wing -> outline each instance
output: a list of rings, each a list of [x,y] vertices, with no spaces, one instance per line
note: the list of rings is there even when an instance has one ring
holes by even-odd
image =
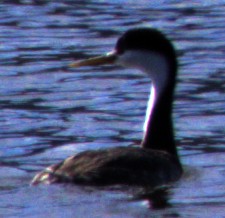
[[[141,185],[145,184],[150,185],[161,184],[172,180],[181,174],[181,169],[178,168],[176,160],[167,153],[148,149],[144,149],[133,147],[118,147],[116,148],[93,151],[86,151],[70,157],[58,164],[53,165],[47,168],[33,179],[32,184],[45,183],[49,184],[59,182],[72,182],[77,184],[90,185],[107,185],[120,184]]]

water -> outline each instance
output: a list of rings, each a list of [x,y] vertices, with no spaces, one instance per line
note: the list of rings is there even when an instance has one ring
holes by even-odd
[[[225,167],[224,163],[225,139],[225,115],[225,67],[224,63],[225,47],[225,29],[224,24],[225,6],[223,1],[153,1],[149,3],[145,1],[82,1],[65,1],[19,0],[15,1],[1,1],[0,6],[0,122],[0,177],[0,217],[141,217],[225,217],[224,209],[225,203]],[[85,150],[122,145],[127,146],[139,143],[142,136],[142,128],[150,82],[142,73],[111,66],[91,68],[70,69],[66,67],[71,61],[105,53],[112,49],[117,38],[126,30],[136,26],[151,26],[161,29],[173,40],[178,51],[180,66],[174,113],[174,121],[176,125],[176,137],[181,160],[185,167],[185,175],[179,182],[173,185],[166,194],[162,194],[158,206],[154,196],[136,198],[132,190],[127,189],[103,190],[88,187],[66,186],[61,185],[30,187],[29,183],[34,174],[50,164],[55,163],[72,154]]]

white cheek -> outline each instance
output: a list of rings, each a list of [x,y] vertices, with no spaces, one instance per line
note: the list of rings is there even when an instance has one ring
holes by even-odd
[[[166,60],[164,56],[158,53],[149,51],[130,50],[128,51],[127,51],[123,54],[118,56],[117,63],[118,65],[123,66],[129,68],[135,68],[140,70],[148,75],[154,84],[156,89],[158,93],[160,93],[164,86],[168,78],[167,77],[169,76],[168,71],[168,65]]]
[[[118,59],[117,60],[117,64],[124,67],[129,68],[137,68],[135,59],[136,59],[135,55],[136,57],[135,53],[134,53],[130,51],[129,51],[124,54],[120,55]]]

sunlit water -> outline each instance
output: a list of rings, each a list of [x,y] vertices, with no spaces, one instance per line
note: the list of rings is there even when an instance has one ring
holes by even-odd
[[[17,0],[0,2],[0,165],[0,217],[215,217],[225,217],[224,209],[225,205],[225,127],[225,63],[225,28],[224,24],[225,10],[224,1],[151,1],[136,1],[66,1]],[[65,185],[30,187],[29,183],[34,174],[50,164],[55,163],[72,154],[85,150],[123,145],[127,146],[140,143],[142,135],[142,128],[150,86],[149,79],[142,73],[111,66],[94,68],[70,69],[66,66],[72,61],[104,53],[112,49],[117,38],[126,30],[138,26],[151,26],[161,29],[173,40],[178,52],[180,66],[174,113],[177,143],[182,162],[185,166],[185,174],[181,180],[168,190],[164,204],[156,206],[153,201],[137,197],[130,188],[98,190],[94,188]]]

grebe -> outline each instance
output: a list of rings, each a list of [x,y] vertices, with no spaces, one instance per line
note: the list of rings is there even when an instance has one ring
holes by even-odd
[[[137,28],[126,31],[117,41],[114,51],[106,54],[106,55],[79,61],[70,65],[72,67],[91,66],[105,64],[117,64],[126,67],[136,68],[146,73],[150,78],[152,82],[151,92],[148,106],[146,114],[146,119],[144,127],[144,135],[140,147],[118,147],[106,149],[94,150],[85,151],[70,157],[60,163],[50,166],[35,176],[31,183],[34,185],[41,183],[48,184],[54,183],[69,182],[81,185],[93,185],[97,186],[104,185],[114,185],[118,184],[125,185],[142,185],[152,187],[169,183],[178,180],[182,174],[182,167],[180,163],[175,144],[172,117],[172,109],[174,90],[176,81],[177,67],[177,61],[175,51],[171,43],[160,31],[150,28]]]

